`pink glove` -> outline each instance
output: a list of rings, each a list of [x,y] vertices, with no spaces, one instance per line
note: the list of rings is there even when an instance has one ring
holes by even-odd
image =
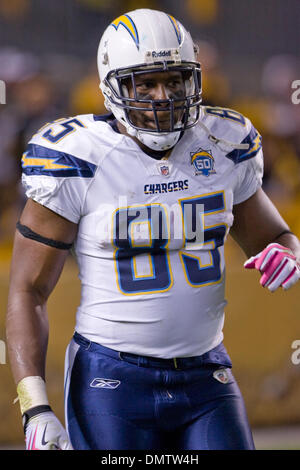
[[[277,243],[271,243],[261,252],[247,260],[244,264],[244,268],[251,269],[255,268],[260,271],[262,275],[260,283],[263,287],[267,287],[273,293],[277,288],[281,286],[286,290],[288,289],[298,281],[300,277],[300,268],[291,250]]]

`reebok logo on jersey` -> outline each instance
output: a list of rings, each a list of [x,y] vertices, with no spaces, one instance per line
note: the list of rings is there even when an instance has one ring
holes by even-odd
[[[119,386],[121,382],[119,380],[100,378],[94,378],[92,382],[90,383],[90,387],[94,388],[109,389],[115,389]]]

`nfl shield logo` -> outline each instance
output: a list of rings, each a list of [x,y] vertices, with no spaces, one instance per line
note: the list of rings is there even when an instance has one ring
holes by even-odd
[[[224,368],[222,368],[215,371],[214,371],[213,375],[215,379],[224,384],[228,383],[229,379],[229,376],[227,370]]]
[[[164,176],[169,176],[169,167],[165,165],[164,165],[160,167],[161,173]]]

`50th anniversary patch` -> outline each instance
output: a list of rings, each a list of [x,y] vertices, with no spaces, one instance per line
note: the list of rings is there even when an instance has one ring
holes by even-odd
[[[208,177],[211,175],[216,173],[215,168],[214,170],[215,162],[215,161],[211,153],[211,150],[205,150],[201,148],[196,152],[192,152],[190,153],[191,159],[191,165],[193,165],[195,170],[195,175],[202,175]]]

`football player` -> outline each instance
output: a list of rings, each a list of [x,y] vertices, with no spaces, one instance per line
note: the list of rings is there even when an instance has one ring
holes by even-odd
[[[225,266],[224,261],[224,243],[230,231],[250,259],[245,263],[245,268],[255,268],[262,274],[260,283],[271,291],[290,288],[299,278],[300,243],[261,188],[263,168],[261,136],[246,117],[233,110],[201,106],[201,68],[196,59],[196,50],[189,32],[173,16],[158,11],[139,9],[121,16],[110,24],[101,38],[98,54],[100,85],[109,115],[84,115],[61,119],[46,125],[33,136],[22,158],[23,180],[28,200],[17,226],[12,264],[7,319],[7,335],[10,358],[23,417],[27,449],[253,449],[254,445],[242,396],[231,370],[231,361],[223,344]],[[58,280],[71,246],[78,262],[82,288],[74,335],[67,349],[65,364],[65,429],[56,417],[48,401],[45,382],[45,368],[48,333],[47,301]]]

